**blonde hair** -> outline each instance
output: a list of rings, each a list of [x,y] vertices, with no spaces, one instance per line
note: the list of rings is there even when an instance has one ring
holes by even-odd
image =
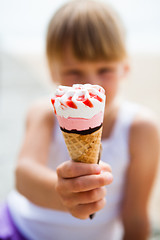
[[[121,60],[126,57],[125,38],[125,31],[120,19],[113,9],[107,5],[103,3],[98,1],[88,0],[77,0],[75,1],[71,1],[66,4],[59,9],[55,14],[51,20],[48,27],[47,38],[46,51],[49,64],[55,59],[60,59],[63,57],[63,53],[66,47],[71,47],[72,52],[76,58],[82,61],[88,60],[93,61],[101,60],[114,61]]]

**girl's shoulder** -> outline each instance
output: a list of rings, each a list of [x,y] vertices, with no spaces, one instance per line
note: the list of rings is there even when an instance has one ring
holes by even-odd
[[[36,100],[36,101],[32,103],[28,110],[26,120],[26,124],[27,126],[32,125],[36,125],[40,126],[41,125],[45,125],[49,127],[53,128],[55,118],[53,112],[52,106],[48,98],[44,98],[42,99]]]
[[[137,104],[133,103],[131,103],[133,107],[137,108],[137,113],[135,118],[132,124],[132,130],[135,131],[139,131],[141,128],[142,132],[144,128],[146,133],[147,132],[154,129],[158,130],[158,120],[156,114],[150,109],[142,105]]]
[[[140,152],[144,151],[146,152],[153,147],[153,148],[157,146],[158,146],[159,138],[159,133],[158,120],[156,115],[151,110],[146,107],[139,105],[138,104],[138,108],[139,108],[135,117],[132,123],[130,131],[130,146],[131,152]]]
[[[36,100],[36,101],[32,103],[28,110],[27,115],[27,121],[32,122],[42,122],[40,121],[47,122],[53,124],[54,122],[54,118],[53,109],[51,103],[48,98],[44,98],[42,99]]]
[[[147,125],[151,126],[151,125],[156,127],[157,125],[158,127],[158,120],[156,115],[152,110],[145,106],[138,103],[127,101],[125,101],[121,103],[119,107],[121,110],[121,114],[123,118],[129,118],[130,116],[133,117],[132,126],[132,128],[137,129],[142,127],[142,128]]]

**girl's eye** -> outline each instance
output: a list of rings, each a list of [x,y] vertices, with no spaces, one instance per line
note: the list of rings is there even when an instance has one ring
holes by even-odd
[[[78,71],[69,71],[67,75],[70,76],[80,76],[82,74]]]
[[[98,74],[102,74],[111,73],[113,72],[113,69],[109,68],[103,68],[99,70],[98,73]]]

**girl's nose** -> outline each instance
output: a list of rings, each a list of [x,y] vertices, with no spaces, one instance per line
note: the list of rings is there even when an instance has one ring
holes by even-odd
[[[94,74],[89,74],[85,76],[85,82],[91,84],[95,85],[98,84],[98,77]]]

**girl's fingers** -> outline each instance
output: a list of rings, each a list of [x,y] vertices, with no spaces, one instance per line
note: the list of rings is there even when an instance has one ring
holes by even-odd
[[[88,191],[110,184],[113,180],[113,177],[111,173],[110,172],[106,172],[104,171],[99,174],[95,175],[89,175],[76,178],[68,179],[61,179],[61,183],[59,184],[59,188],[58,190],[67,192],[76,192],[74,193]]]
[[[76,206],[78,205],[87,204],[91,203],[96,202],[104,198],[107,192],[105,187],[102,187],[100,188],[85,192],[67,194],[63,196],[63,200],[62,200],[64,205],[68,208],[78,207]]]
[[[102,188],[99,188],[85,192],[82,192],[74,194],[73,197],[74,200],[76,205],[81,204],[86,204],[96,202],[102,199],[106,196],[106,193],[107,191],[105,187],[100,187]]]
[[[71,209],[71,213],[72,215],[81,219],[86,219],[90,217],[88,216],[100,210],[104,207],[106,203],[106,199],[104,198],[100,200],[99,201],[87,204],[78,205],[77,207],[72,210]]]
[[[99,164],[100,166],[102,171],[105,171],[112,172],[112,169],[110,165],[102,161],[101,160]]]
[[[100,161],[100,164],[91,164],[75,162],[70,160],[70,161],[65,162],[58,166],[57,171],[57,175],[62,178],[73,178],[88,175],[96,174],[100,174],[101,171],[105,171],[112,172],[111,166],[108,164],[102,161]]]
[[[83,176],[85,175],[100,174],[101,170],[101,169],[100,165],[96,164],[78,163],[80,162],[67,161],[58,166],[57,171],[57,175],[62,178],[73,178]]]

